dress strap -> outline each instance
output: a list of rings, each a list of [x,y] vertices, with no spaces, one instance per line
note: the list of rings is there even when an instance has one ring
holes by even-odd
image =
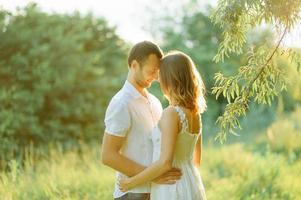
[[[179,106],[175,106],[175,109],[178,114],[179,115],[182,128],[182,131],[188,131],[188,121],[185,113]]]

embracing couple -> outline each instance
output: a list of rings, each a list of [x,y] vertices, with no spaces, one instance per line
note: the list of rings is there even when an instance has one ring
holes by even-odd
[[[204,93],[205,88],[199,73],[190,57],[181,51],[173,51],[164,56],[158,45],[148,41],[144,41],[133,45],[128,56],[128,75],[123,87],[111,100],[107,109],[105,117],[105,132],[102,147],[102,163],[116,170],[117,174],[114,195],[114,200],[205,200],[206,196],[201,177],[198,169],[201,161],[202,129],[201,114],[206,108]],[[163,94],[169,102],[169,106],[163,110],[159,100],[147,90],[156,79],[159,83]]]

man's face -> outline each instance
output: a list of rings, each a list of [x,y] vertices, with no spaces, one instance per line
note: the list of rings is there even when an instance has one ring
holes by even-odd
[[[152,54],[148,56],[148,58],[143,62],[141,67],[141,65],[138,66],[135,74],[135,78],[136,82],[139,86],[143,88],[147,88],[151,86],[152,81],[157,80],[158,78],[160,63],[160,59],[154,54]]]

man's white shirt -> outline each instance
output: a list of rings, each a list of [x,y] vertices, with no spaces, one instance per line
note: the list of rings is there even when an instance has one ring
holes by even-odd
[[[127,80],[121,90],[111,99],[105,115],[105,132],[111,135],[121,137],[125,137],[125,141],[121,149],[121,154],[130,159],[144,166],[149,166],[152,162],[152,158],[153,150],[150,135],[154,128],[157,124],[162,114],[162,106],[159,100],[153,95],[146,91],[146,97],[140,94],[134,86]],[[126,192],[141,193],[150,193],[150,184],[148,183],[132,189]],[[117,180],[122,176],[126,176],[117,171],[116,176],[116,181],[115,185],[114,198],[118,198],[125,194],[118,189]]]

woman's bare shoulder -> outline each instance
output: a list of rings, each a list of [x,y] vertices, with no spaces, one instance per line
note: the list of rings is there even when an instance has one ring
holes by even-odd
[[[159,122],[159,126],[161,127],[164,126],[178,126],[179,118],[178,114],[175,108],[171,106],[168,107],[163,110],[162,116]]]

